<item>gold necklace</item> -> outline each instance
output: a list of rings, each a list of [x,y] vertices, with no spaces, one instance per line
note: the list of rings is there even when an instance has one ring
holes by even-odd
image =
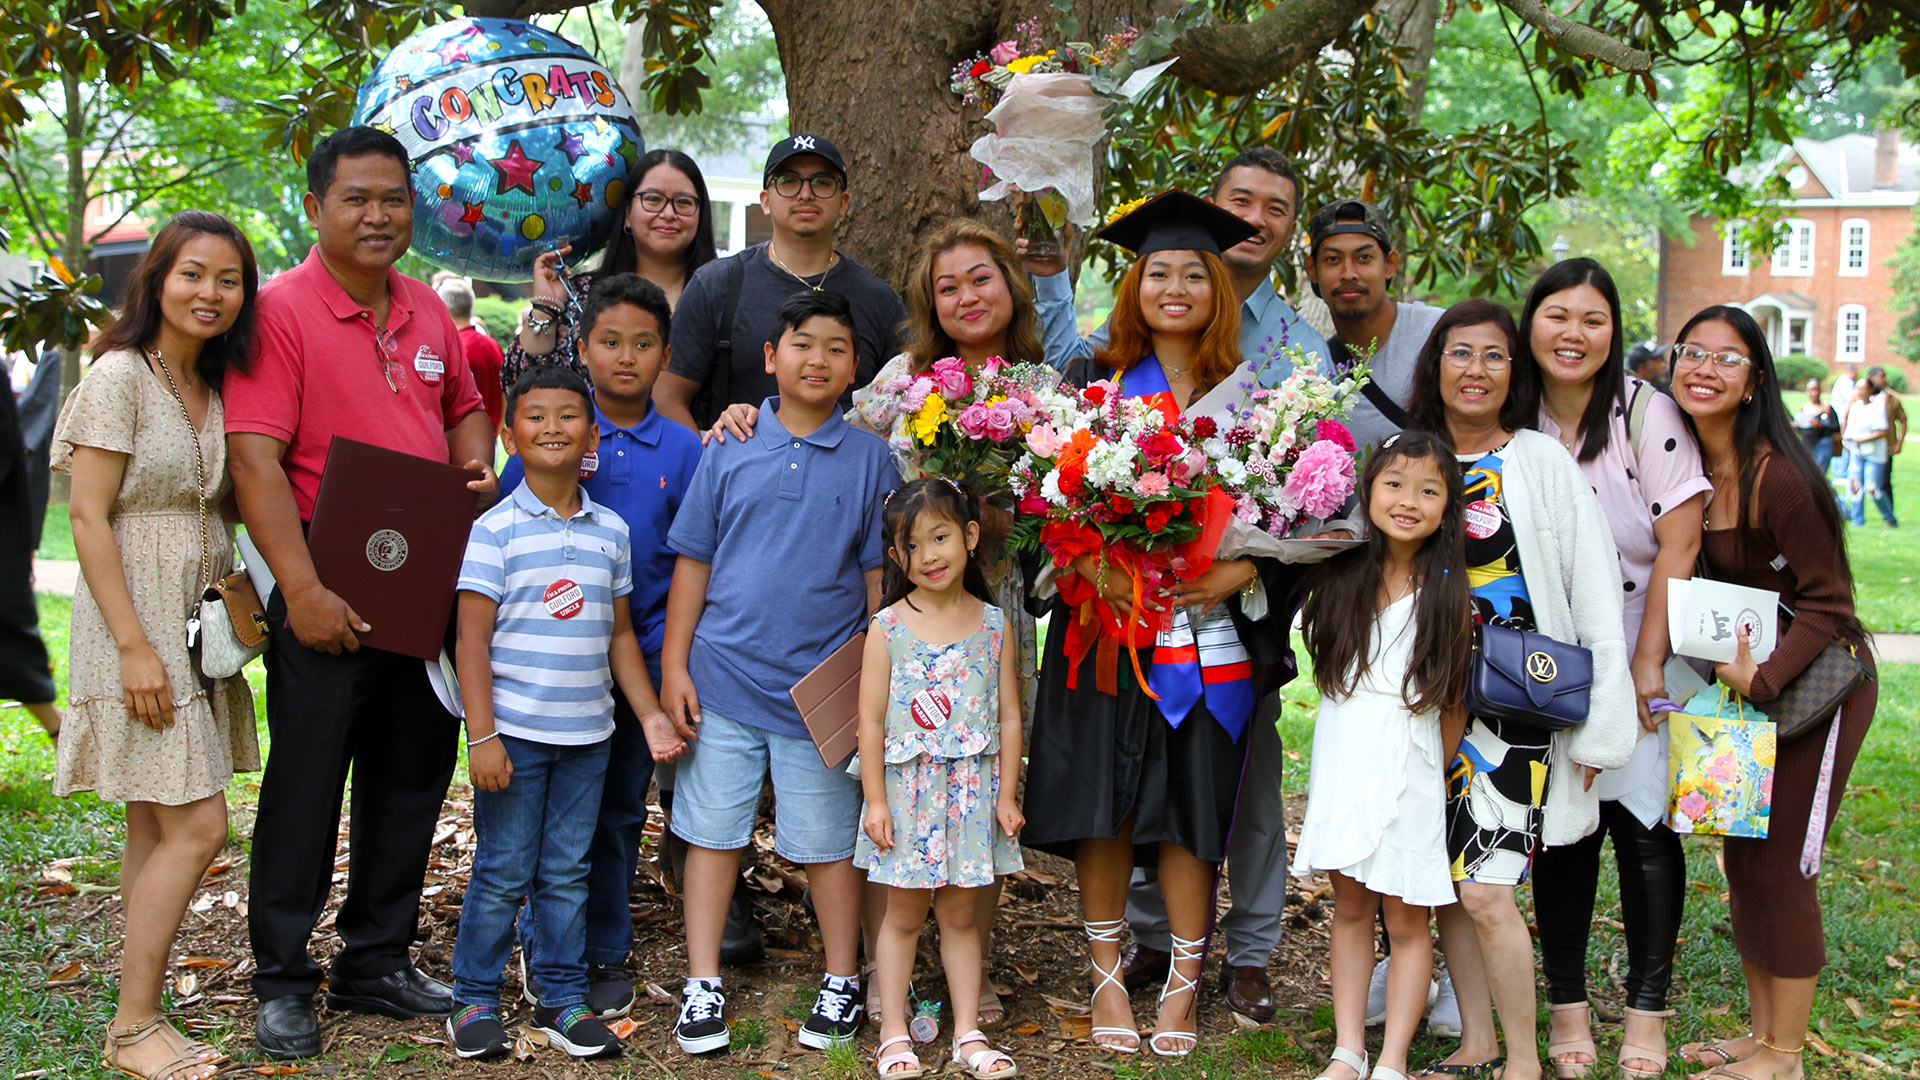
[[[161,351],[156,348],[148,351],[152,359],[159,362],[168,375],[169,384],[173,382],[171,365]],[[181,380],[185,387],[191,390],[195,385],[193,368],[189,366],[182,375]]]
[[[771,239],[767,245],[768,256],[775,266],[793,277],[803,285],[815,292],[823,291],[824,282],[840,260],[837,252],[831,252],[829,265],[820,275],[819,283],[808,282],[806,278],[791,270],[779,257]]]

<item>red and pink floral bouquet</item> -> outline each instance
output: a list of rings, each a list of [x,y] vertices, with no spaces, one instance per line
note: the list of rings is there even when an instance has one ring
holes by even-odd
[[[1033,364],[1007,365],[996,356],[972,371],[958,356],[937,360],[928,372],[918,375],[904,374],[875,385],[854,408],[861,419],[886,437],[900,462],[904,480],[934,474],[968,485],[981,498],[1009,504],[1008,470],[1026,448],[1026,436],[1037,425],[1050,426],[1078,413],[1073,391],[1052,368]]]
[[[1357,479],[1354,439],[1342,422],[1369,376],[1365,365],[1356,366],[1336,381],[1317,374],[1315,358],[1297,346],[1288,346],[1282,353],[1293,362],[1293,373],[1276,388],[1248,386],[1242,399],[1228,404],[1223,414],[1192,420],[1199,444],[1235,502],[1235,520],[1278,538],[1290,535],[1306,523],[1332,518],[1353,494]]]

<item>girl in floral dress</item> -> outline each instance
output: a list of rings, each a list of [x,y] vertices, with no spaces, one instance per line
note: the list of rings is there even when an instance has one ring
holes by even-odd
[[[981,534],[974,500],[948,479],[930,476],[907,483],[888,497],[883,521],[889,544],[883,605],[867,634],[860,694],[860,754],[866,805],[854,860],[888,896],[877,946],[877,979],[883,1014],[876,1069],[884,1077],[906,1080],[924,1075],[908,1035],[907,993],[919,937],[930,909],[937,920],[956,1032],[952,1059],[975,1077],[1011,1080],[1018,1070],[978,1029],[982,931],[976,915],[978,891],[1023,866],[1015,837],[1024,823],[1015,795],[1021,759],[1021,714],[1015,655],[1006,645],[1007,615],[990,603],[975,552]]]

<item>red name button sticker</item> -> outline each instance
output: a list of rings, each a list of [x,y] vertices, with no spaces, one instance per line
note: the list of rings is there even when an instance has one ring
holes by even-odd
[[[910,707],[912,719],[925,730],[936,730],[944,726],[950,718],[953,706],[950,698],[944,689],[937,688],[919,690],[912,699]]]
[[[599,466],[599,458],[596,451],[590,451],[584,455],[581,461],[579,472],[579,479],[584,481],[590,478],[596,473]]]
[[[573,617],[581,611],[584,605],[584,596],[581,587],[575,582],[563,578],[551,583],[544,592],[543,603],[548,613],[556,618],[565,619]]]
[[[428,346],[419,346],[414,359],[414,366],[419,377],[428,384],[439,384],[446,368],[440,358]]]
[[[1497,505],[1487,500],[1476,500],[1464,509],[1464,521],[1466,530],[1473,539],[1485,539],[1493,535],[1499,528],[1501,517]]]

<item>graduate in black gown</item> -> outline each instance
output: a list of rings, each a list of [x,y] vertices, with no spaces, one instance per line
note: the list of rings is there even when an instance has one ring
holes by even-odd
[[[1219,864],[1224,856],[1248,745],[1245,733],[1258,694],[1275,682],[1265,673],[1291,663],[1285,618],[1253,621],[1241,614],[1242,598],[1267,589],[1274,610],[1286,610],[1278,593],[1290,572],[1268,560],[1218,560],[1204,573],[1144,602],[1164,607],[1206,607],[1197,621],[1177,614],[1172,638],[1139,650],[1141,671],[1162,700],[1150,698],[1122,653],[1115,695],[1098,689],[1098,649],[1086,652],[1071,690],[1065,630],[1078,613],[1055,596],[1048,607],[1053,616],[1042,662],[1029,754],[1023,845],[1074,859],[1094,969],[1093,1032],[1097,1044],[1124,1053],[1137,1052],[1142,1043],[1118,976],[1127,886],[1134,865],[1156,865],[1169,916],[1174,956],[1149,1049],[1163,1056],[1185,1056],[1195,1045],[1197,993]],[[1166,395],[1182,411],[1239,368],[1239,304],[1219,252],[1253,235],[1254,229],[1227,212],[1180,191],[1160,195],[1096,234],[1135,252],[1138,258],[1117,286],[1108,347],[1068,374],[1078,382],[1117,378],[1122,396]],[[1067,568],[1100,585],[1104,598],[1122,617],[1132,596],[1131,581],[1114,567],[1100,575],[1092,558],[1084,555]],[[1156,673],[1153,654],[1186,641],[1195,637],[1204,667],[1169,664]]]

